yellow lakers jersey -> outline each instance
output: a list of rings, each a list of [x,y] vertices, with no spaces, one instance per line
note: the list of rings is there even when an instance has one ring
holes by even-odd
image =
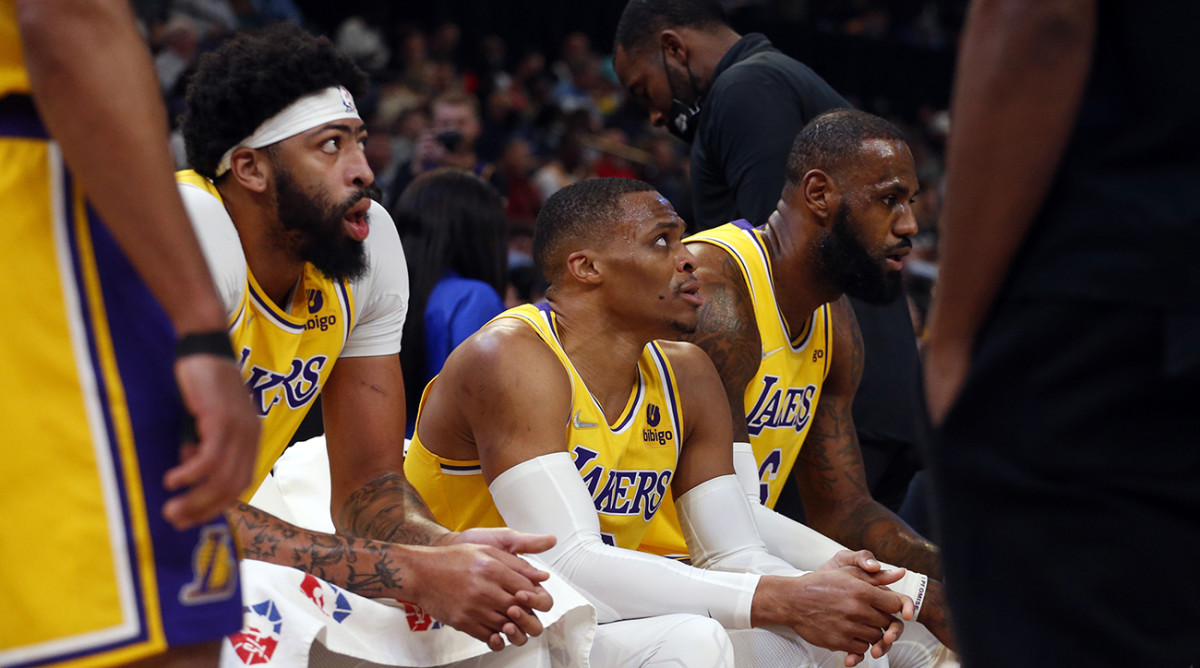
[[[22,43],[17,24],[16,15],[15,0],[0,0],[0,98],[10,94],[27,94],[31,91],[22,53]]]
[[[831,325],[828,305],[819,306],[794,338],[788,335],[788,325],[777,305],[769,255],[761,232],[744,221],[736,221],[688,238],[685,243],[701,242],[717,245],[737,261],[753,300],[755,317],[762,344],[762,360],[754,378],[746,387],[744,398],[747,425],[757,464],[760,483],[759,498],[764,505],[773,508],[789,476],[813,419],[823,383],[829,369],[831,346]],[[670,556],[686,555],[686,547],[674,511],[673,500],[669,500],[648,533],[642,550]]]
[[[230,333],[241,370],[263,423],[254,481],[244,497],[248,498],[270,471],[275,461],[285,448],[325,383],[353,327],[353,295],[348,281],[329,279],[307,262],[303,274],[293,293],[288,309],[282,309],[267,296],[251,273],[247,270],[247,285],[230,323]],[[220,200],[218,190],[203,176],[190,170],[177,173],[177,181],[200,187]]]
[[[676,380],[670,364],[658,343],[648,343],[639,360],[637,385],[632,388],[626,406],[614,424],[609,424],[599,403],[595,400],[561,346],[552,309],[545,303],[512,308],[495,319],[514,318],[531,326],[558,357],[570,377],[572,388],[572,414],[564,428],[569,452],[592,497],[600,520],[602,538],[608,544],[635,550],[668,491],[678,458],[681,429],[680,403]],[[484,482],[479,460],[459,461],[437,457],[426,448],[416,433],[405,461],[405,475],[425,500],[438,521],[453,530],[505,526]],[[435,379],[427,387],[421,403],[422,408]]]

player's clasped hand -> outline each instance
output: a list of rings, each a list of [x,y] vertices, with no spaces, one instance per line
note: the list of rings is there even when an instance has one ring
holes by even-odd
[[[430,552],[430,558],[422,563],[420,576],[428,587],[427,595],[422,598],[422,606],[435,618],[486,643],[493,651],[504,649],[504,636],[514,645],[524,645],[529,637],[540,635],[544,628],[534,611],[548,611],[553,604],[552,597],[541,585],[550,575],[515,555],[545,551],[555,544],[554,536],[525,534],[508,529],[473,529],[460,533],[448,534],[441,549]]]
[[[839,552],[828,562],[822,566],[820,570],[840,570],[871,585],[882,588],[899,581],[906,573],[906,569],[883,570],[882,565],[869,550],[850,551],[846,550]],[[903,623],[893,616],[887,626],[880,628],[881,638],[871,643],[871,655],[877,659],[882,657],[903,632]],[[884,590],[900,598],[901,609],[892,615],[898,615],[905,620],[912,620],[915,615],[915,604],[908,596]],[[846,666],[855,666],[866,658],[862,653],[847,653]]]
[[[754,625],[778,623],[787,625],[804,639],[818,646],[847,653],[846,666],[855,666],[864,659],[868,651],[877,658],[882,656],[903,631],[903,622],[892,615],[907,613],[911,619],[913,603],[907,597],[888,590],[885,586],[899,580],[906,572],[902,569],[884,571],[870,553],[842,551],[816,571],[799,577],[763,577],[756,592],[752,616]]]
[[[176,376],[185,407],[195,419],[196,442],[181,444],[180,463],[165,474],[163,484],[169,492],[178,492],[163,505],[163,517],[177,529],[183,530],[211,520],[228,508],[251,483],[261,426],[237,367],[231,360],[218,355],[196,354],[179,358],[175,367]]]

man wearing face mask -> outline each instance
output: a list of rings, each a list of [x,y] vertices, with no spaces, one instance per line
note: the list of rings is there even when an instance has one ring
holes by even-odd
[[[629,93],[648,108],[651,122],[690,142],[695,204],[694,227],[703,230],[743,218],[756,226],[767,222],[784,188],[791,142],[803,127],[823,112],[851,106],[809,67],[775,49],[762,34],[739,35],[730,26],[717,0],[630,0],[617,26],[614,49],[616,74]],[[844,480],[865,469],[865,481],[874,499],[890,509],[897,510],[917,465],[917,454],[925,429],[919,391],[919,360],[905,299],[878,306],[850,299],[862,333],[865,358],[862,381],[854,398],[853,416],[862,455],[860,464],[844,459],[830,463]],[[814,514],[813,500],[805,497],[803,507],[795,486],[786,487],[774,508],[797,520]],[[929,573],[929,563],[912,566]]]
[[[781,188],[791,141],[807,122],[824,111],[851,106],[808,66],[778,51],[763,34],[740,35],[730,27],[720,3],[715,0],[633,0],[625,7],[617,28],[614,51],[617,76],[633,98],[650,108],[650,121],[691,144],[691,165],[695,196],[696,225],[703,230],[740,218],[760,224],[772,213]]]

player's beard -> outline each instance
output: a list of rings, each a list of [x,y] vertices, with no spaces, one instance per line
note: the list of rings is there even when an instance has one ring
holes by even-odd
[[[890,303],[900,295],[902,288],[900,271],[890,271],[885,268],[884,260],[875,258],[857,236],[850,222],[850,209],[846,201],[841,201],[831,231],[821,242],[819,248],[819,258],[824,274],[830,277],[835,287],[846,294],[867,303],[880,305]]]
[[[278,214],[284,233],[300,259],[310,263],[329,278],[354,280],[363,276],[368,268],[364,243],[350,238],[344,230],[344,215],[364,197],[378,199],[378,187],[373,185],[355,192],[343,202],[334,204],[325,194],[309,195],[302,190],[289,171],[276,164],[275,194]]]

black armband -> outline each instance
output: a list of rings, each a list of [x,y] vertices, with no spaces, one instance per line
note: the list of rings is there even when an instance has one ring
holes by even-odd
[[[229,333],[225,330],[210,331],[189,333],[179,338],[176,344],[175,353],[176,359],[195,354],[210,354],[236,361]]]

